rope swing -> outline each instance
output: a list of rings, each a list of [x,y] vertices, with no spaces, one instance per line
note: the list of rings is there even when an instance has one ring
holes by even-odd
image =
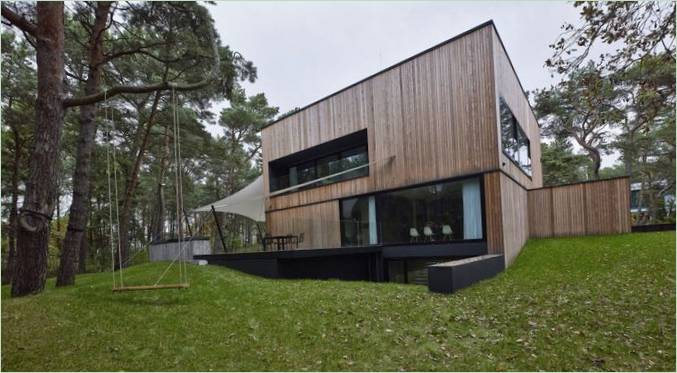
[[[181,165],[180,132],[177,98],[172,87],[171,98],[173,133],[174,141],[175,195],[179,253],[169,264],[153,285],[124,286],[123,269],[135,255],[122,262],[119,227],[120,223],[118,208],[119,204],[118,191],[118,172],[116,156],[116,146],[111,133],[115,131],[115,125],[112,108],[107,103],[106,91],[104,91],[104,119],[108,124],[110,111],[110,128],[108,132],[108,139],[109,145],[106,152],[109,212],[111,257],[113,277],[112,292],[165,289],[180,289],[189,287],[188,274],[188,266],[184,260],[179,260],[183,256],[186,243],[190,243],[192,236],[188,241],[184,242],[181,214],[183,210],[182,169]],[[171,284],[159,284],[162,280],[178,259],[179,282]],[[117,250],[118,264],[118,277],[116,273],[115,252]],[[111,178],[111,161],[113,165]],[[113,202],[115,207],[115,214],[113,210]]]

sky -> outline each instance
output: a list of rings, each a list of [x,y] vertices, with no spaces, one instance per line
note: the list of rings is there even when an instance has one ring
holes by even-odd
[[[254,84],[244,83],[247,94],[251,95],[263,92],[271,105],[278,106],[281,113],[313,102],[430,47],[491,19],[495,24],[524,88],[529,91],[550,86],[558,80],[544,65],[544,61],[553,54],[548,46],[556,40],[564,22],[578,23],[578,10],[568,1],[453,1],[407,2],[403,1],[377,2],[338,1],[314,2],[307,1],[287,2],[249,1],[245,2],[219,2],[209,7],[222,41],[257,66],[258,78]],[[618,156],[612,155],[604,158],[603,167],[611,165]],[[214,134],[221,131],[216,125],[208,128]]]

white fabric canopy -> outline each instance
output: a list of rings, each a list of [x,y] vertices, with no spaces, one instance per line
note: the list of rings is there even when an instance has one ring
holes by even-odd
[[[249,218],[258,222],[265,222],[264,191],[263,177],[259,176],[256,180],[239,191],[223,199],[201,207],[194,209],[193,212],[210,212],[213,205],[215,211],[238,214]]]

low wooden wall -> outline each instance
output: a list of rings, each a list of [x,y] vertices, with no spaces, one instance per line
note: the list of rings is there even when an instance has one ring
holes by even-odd
[[[528,191],[529,225],[530,237],[574,236],[578,235],[623,233],[631,231],[630,200],[630,186],[628,177],[617,178],[536,189]]]

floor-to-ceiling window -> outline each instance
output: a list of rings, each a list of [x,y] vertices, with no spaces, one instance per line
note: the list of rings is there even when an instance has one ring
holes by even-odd
[[[341,200],[342,246],[352,246],[379,243],[390,244],[437,242],[483,239],[481,190],[479,178],[475,177],[458,181],[445,182],[380,193],[374,195]]]
[[[362,246],[377,243],[377,235],[375,219],[375,205],[373,196],[364,196],[366,197],[353,198],[342,200],[340,205],[341,223],[341,241],[343,246]]]

